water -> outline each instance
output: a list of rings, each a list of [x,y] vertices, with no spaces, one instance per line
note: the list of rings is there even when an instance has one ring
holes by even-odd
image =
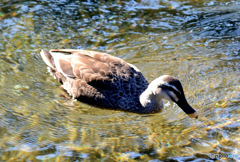
[[[91,1],[78,1],[62,0],[57,2],[53,1],[16,1],[3,0],[0,4],[0,109],[0,161],[132,161],[212,161],[216,158],[220,161],[238,161],[240,157],[239,133],[240,121],[239,115],[240,91],[240,9],[240,1],[168,1],[152,0],[95,2]],[[75,101],[69,101],[60,97],[61,91],[57,82],[47,73],[46,66],[39,56],[40,49],[51,49],[53,48],[72,48],[102,51],[121,58],[137,66],[149,81],[163,74],[169,74],[175,76],[181,80],[187,97],[192,106],[201,114],[198,120],[191,119],[175,105],[165,101],[165,107],[162,113],[151,115],[141,115],[125,112],[109,110],[104,110]]]

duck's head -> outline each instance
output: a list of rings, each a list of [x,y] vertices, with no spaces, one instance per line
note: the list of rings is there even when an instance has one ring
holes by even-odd
[[[162,99],[164,99],[175,102],[187,115],[193,118],[198,118],[198,114],[197,113],[188,103],[185,97],[183,89],[180,81],[176,78],[172,76],[168,75],[164,75],[152,81],[149,85],[145,93],[146,93],[145,95],[141,95],[140,100],[141,104],[143,105],[147,103],[146,101],[144,104],[144,100],[141,100],[141,97],[144,97],[144,99],[147,93],[148,95],[148,101],[153,100],[157,103],[162,104]]]

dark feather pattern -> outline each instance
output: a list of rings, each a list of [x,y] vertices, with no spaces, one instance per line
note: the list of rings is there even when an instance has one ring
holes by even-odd
[[[130,64],[119,58],[110,55],[105,53],[91,51],[79,50],[50,50],[49,52],[45,51],[41,52],[43,59],[50,68],[51,73],[55,76],[62,85],[61,87],[65,90],[70,97],[75,98],[80,101],[88,104],[97,106],[105,108],[116,109],[135,112],[140,113],[151,113],[146,111],[140,103],[139,98],[143,91],[147,89],[148,83],[140,71]]]
[[[62,84],[61,87],[67,94],[71,98],[76,99],[82,102],[104,108],[114,109],[128,111],[138,113],[155,113],[160,111],[164,107],[162,99],[173,101],[187,114],[191,117],[195,118],[199,117],[196,112],[188,103],[185,97],[181,82],[175,77],[168,75],[164,75],[154,80],[149,84],[140,71],[134,66],[121,59],[105,53],[83,50],[61,49],[57,50],[41,51],[41,55],[44,61],[49,67],[50,71],[55,78]]]

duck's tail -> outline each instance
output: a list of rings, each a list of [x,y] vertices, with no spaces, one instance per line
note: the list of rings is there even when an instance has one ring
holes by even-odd
[[[55,69],[54,61],[52,56],[51,53],[47,52],[49,51],[41,50],[41,52],[40,53],[42,58],[47,65],[53,69]]]

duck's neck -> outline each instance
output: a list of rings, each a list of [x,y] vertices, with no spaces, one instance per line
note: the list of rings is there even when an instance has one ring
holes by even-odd
[[[163,102],[161,98],[157,95],[152,92],[151,88],[148,87],[140,96],[140,102],[143,108],[142,113],[155,113],[161,111],[161,110],[163,107]]]

